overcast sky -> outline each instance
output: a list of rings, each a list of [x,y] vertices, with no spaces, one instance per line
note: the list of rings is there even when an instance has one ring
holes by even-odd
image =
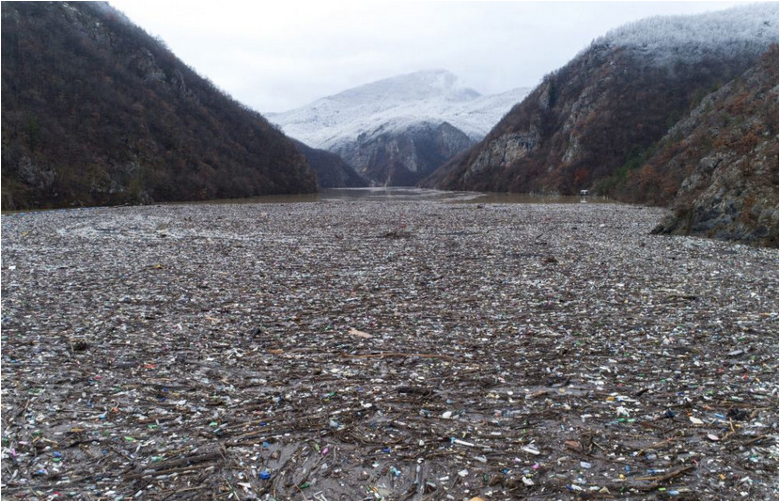
[[[426,69],[448,69],[482,94],[503,92],[516,87],[535,87],[544,75],[563,66],[595,38],[624,23],[656,15],[689,14],[723,9],[743,2],[449,2],[311,1],[279,0],[273,1],[109,0],[111,4],[150,34],[161,38],[180,59],[242,103],[262,113],[286,111],[355,86],[388,77]]]

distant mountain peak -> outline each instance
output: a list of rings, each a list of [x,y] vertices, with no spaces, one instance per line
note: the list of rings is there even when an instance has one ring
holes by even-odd
[[[325,149],[341,155],[352,167],[375,183],[415,183],[436,165],[481,139],[511,107],[522,100],[529,90],[524,88],[517,88],[502,94],[485,96],[468,86],[456,75],[444,69],[430,69],[391,77],[366,84],[323,98],[303,107],[279,114],[267,114],[269,119],[280,126],[286,134],[314,148]]]
[[[340,144],[355,140],[360,134],[374,131],[382,126],[386,129],[405,128],[416,122],[440,123],[446,122],[463,131],[475,141],[483,137],[510,107],[522,100],[530,89],[518,88],[501,94],[483,96],[477,91],[469,87],[456,75],[444,69],[430,69],[391,77],[362,85],[322,98],[303,107],[277,114],[267,114],[269,119],[280,126],[290,136],[299,140],[312,147],[335,151]]]
[[[355,87],[323,99],[346,103],[353,106],[374,103],[384,103],[391,106],[403,103],[433,98],[443,98],[455,101],[464,101],[481,97],[480,93],[468,87],[455,75],[448,71],[439,69],[421,71],[390,77]]]

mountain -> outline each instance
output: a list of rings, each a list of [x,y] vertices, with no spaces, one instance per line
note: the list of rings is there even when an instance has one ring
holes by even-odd
[[[453,74],[444,70],[428,70],[389,78],[363,85],[316,101],[304,107],[279,114],[266,114],[269,119],[280,126],[288,135],[316,148],[325,149],[338,154],[359,172],[374,183],[382,185],[412,185],[430,173],[433,169],[482,138],[512,105],[522,100],[529,90],[520,88],[502,94],[485,96],[466,86]]]
[[[656,227],[653,233],[701,235],[758,245],[779,247],[779,47],[775,44],[756,65],[739,77],[704,98],[696,108],[669,131],[649,160],[639,169],[630,174],[626,186],[635,188],[641,197],[652,203],[668,202],[660,199],[662,182],[680,184],[673,203],[674,212]]]
[[[316,177],[295,145],[261,116],[227,96],[175,57],[161,42],[154,39],[105,2],[2,2],[2,209],[98,205],[238,197],[283,193],[311,193],[317,191]]]
[[[512,108],[481,142],[437,169],[420,185],[445,189],[573,194],[583,189],[615,195],[629,172],[641,166],[671,126],[688,113],[705,95],[746,71],[757,62],[770,45],[778,41],[779,13],[777,2],[746,6],[695,16],[654,17],[621,27],[596,40],[564,67],[549,75],[518,105]],[[664,199],[672,200],[678,184],[664,187]]]
[[[326,188],[366,187],[370,184],[338,155],[324,150],[312,148],[299,141],[293,140],[297,147],[306,158],[309,164],[316,174],[319,188]]]
[[[397,123],[384,123],[371,132],[362,132],[354,141],[341,144],[333,148],[349,165],[353,166],[376,185],[391,186],[413,186],[423,177],[455,155],[470,147],[473,143],[465,133],[446,122],[434,122],[413,120],[404,125]]]

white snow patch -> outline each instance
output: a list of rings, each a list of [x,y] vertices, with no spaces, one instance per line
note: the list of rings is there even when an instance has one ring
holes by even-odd
[[[699,15],[655,16],[624,25],[608,32],[605,36],[596,39],[591,46],[604,45],[611,47],[629,47],[650,55],[654,61],[660,64],[677,61],[698,60],[707,52],[730,55],[747,51],[748,47],[757,47],[760,52],[764,52],[770,44],[779,42],[779,6],[777,2],[766,2],[727,9]]]

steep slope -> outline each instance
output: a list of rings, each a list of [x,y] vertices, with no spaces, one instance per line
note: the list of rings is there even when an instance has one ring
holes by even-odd
[[[779,247],[779,49],[776,44],[764,55],[759,63],[740,77],[704,98],[698,107],[670,130],[650,159],[638,170],[630,174],[625,185],[637,191],[636,198],[655,203],[666,203],[659,195],[666,192],[661,185],[681,182],[674,201],[674,213],[655,228],[654,233],[692,234],[775,247]]]
[[[376,184],[387,186],[412,186],[438,166],[442,164],[455,155],[470,147],[473,143],[465,133],[445,122],[439,124],[421,121],[414,121],[405,127],[382,125],[369,133],[361,133],[355,141],[341,144],[333,148],[350,166],[358,166],[361,173]]]
[[[269,119],[280,126],[287,134],[313,147],[328,150],[339,154],[360,173],[376,184],[413,184],[428,174],[440,164],[482,138],[509,107],[522,100],[529,90],[520,88],[498,95],[481,96],[478,92],[464,86],[455,75],[443,70],[429,70],[393,77],[354,88],[319,100],[307,106],[280,114],[266,114]]]
[[[641,164],[660,138],[708,92],[746,71],[778,37],[778,5],[768,2],[704,15],[653,18],[630,24],[600,38],[563,68],[545,77],[542,83],[520,104],[514,107],[479,144],[439,168],[420,185],[448,189],[573,194],[582,189],[593,189],[610,194],[614,182],[626,172]]]
[[[367,181],[360,175],[338,155],[324,150],[312,148],[299,141],[293,140],[297,147],[305,156],[309,164],[316,174],[319,188],[326,188],[365,187],[369,185]]]
[[[2,2],[2,208],[16,208],[114,204],[252,196],[264,194],[317,191],[315,175],[291,141],[259,115],[237,103],[187,67],[162,45],[104,2]]]

